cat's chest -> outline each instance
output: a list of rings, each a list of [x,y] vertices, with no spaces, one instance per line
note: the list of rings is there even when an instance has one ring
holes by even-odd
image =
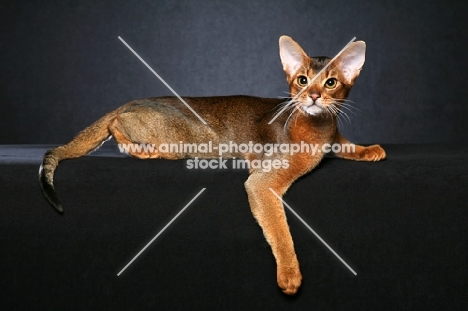
[[[305,116],[298,118],[297,122],[291,123],[289,130],[292,143],[296,143],[299,144],[303,143],[320,145],[332,143],[336,134],[336,121],[331,118],[314,118]]]

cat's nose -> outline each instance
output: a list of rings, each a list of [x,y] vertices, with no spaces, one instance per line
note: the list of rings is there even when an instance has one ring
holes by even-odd
[[[314,103],[319,97],[320,99],[320,94],[314,93],[313,93],[309,95],[310,97],[313,101]]]

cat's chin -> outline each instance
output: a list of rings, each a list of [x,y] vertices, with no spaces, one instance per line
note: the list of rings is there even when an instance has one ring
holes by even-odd
[[[310,115],[315,116],[320,114],[324,112],[324,109],[315,104],[311,104],[313,105],[305,106],[301,107],[303,108],[304,112]]]

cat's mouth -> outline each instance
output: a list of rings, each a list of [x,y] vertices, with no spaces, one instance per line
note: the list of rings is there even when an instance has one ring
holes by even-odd
[[[302,108],[304,111],[306,113],[310,115],[316,115],[320,114],[325,111],[325,110],[320,103],[315,102],[307,105],[303,105]]]

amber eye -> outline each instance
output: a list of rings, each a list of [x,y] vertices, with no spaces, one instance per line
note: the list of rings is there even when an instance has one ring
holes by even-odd
[[[297,79],[297,83],[301,86],[306,86],[308,82],[308,80],[306,76],[299,76]]]
[[[337,80],[335,78],[332,78],[328,79],[325,83],[325,87],[330,88],[330,89],[336,87],[337,83]]]

